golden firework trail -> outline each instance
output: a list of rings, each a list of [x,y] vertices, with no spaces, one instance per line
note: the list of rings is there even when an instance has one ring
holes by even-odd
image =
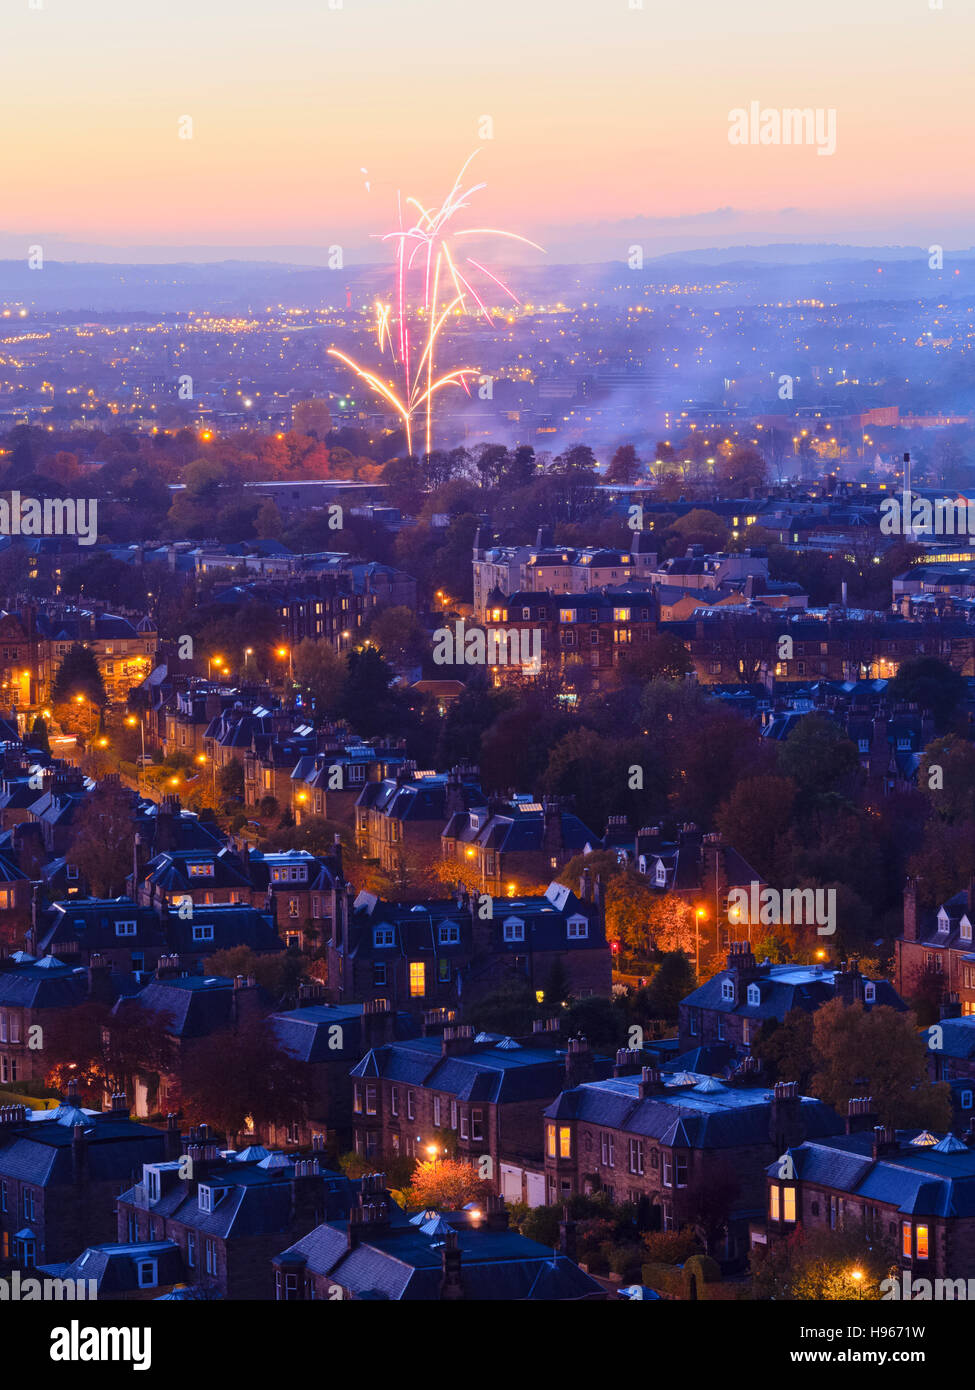
[[[453,223],[486,184],[478,183],[465,188],[462,181],[477,151],[466,160],[450,190],[437,209],[427,209],[414,196],[404,199],[415,220],[409,227],[404,222],[404,200],[399,199],[399,228],[382,235],[382,240],[396,242],[396,288],[393,302],[374,301],[375,335],[380,357],[394,363],[403,384],[397,387],[336,348],[328,350],[396,411],[404,425],[408,453],[413,453],[414,421],[419,414],[425,419],[425,452],[431,453],[433,405],[437,393],[449,386],[460,386],[469,393],[467,378],[477,374],[477,368],[456,368],[437,377],[435,362],[438,339],[451,314],[468,312],[470,301],[491,325],[495,320],[471,280],[476,278],[467,267],[487,278],[516,304],[521,302],[502,280],[479,261],[458,254],[451,241],[462,237],[507,238],[542,251],[540,245],[517,233],[488,227],[454,228]],[[426,324],[421,347],[415,351],[410,332],[411,318]],[[410,285],[422,271],[422,291],[411,300]]]

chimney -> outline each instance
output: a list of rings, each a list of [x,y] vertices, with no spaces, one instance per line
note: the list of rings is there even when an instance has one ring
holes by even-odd
[[[961,1002],[958,993],[953,992],[947,994],[941,1002],[939,1006],[939,1015],[942,1020],[955,1019],[962,1017],[961,1008]]]
[[[368,1049],[379,1048],[393,1041],[393,1027],[394,1021],[390,1000],[386,998],[373,999],[363,1002],[361,1026],[362,1031],[361,1046]]]
[[[613,1077],[620,1077],[634,1074],[641,1070],[642,1054],[638,1049],[618,1049],[616,1054],[613,1072]]]
[[[470,1053],[474,1048],[474,1031],[472,1025],[449,1025],[444,1028],[442,1036],[442,1057]]]
[[[99,952],[95,951],[90,955],[87,973],[88,989],[88,995],[91,1002],[103,1004],[112,1004],[111,963]]]
[[[333,839],[333,845],[332,856],[335,862],[335,876],[338,881],[342,881],[344,876],[343,859],[343,849],[340,835],[336,833]]]
[[[641,1078],[638,1084],[638,1094],[640,1099],[646,1099],[651,1096],[665,1093],[665,1086],[661,1072],[653,1067],[642,1067],[641,1072]]]
[[[128,1118],[130,1113],[127,1097],[124,1092],[114,1092],[111,1097],[110,1110],[112,1115],[117,1118]]]
[[[847,1112],[845,1132],[851,1134],[874,1129],[877,1123],[877,1117],[874,1107],[873,1097],[850,1098],[847,1104]]]
[[[587,1039],[580,1037],[568,1039],[565,1066],[565,1089],[571,1089],[594,1079],[595,1071],[592,1051]]]
[[[445,1235],[442,1248],[442,1275],[439,1294],[441,1300],[457,1301],[464,1298],[463,1284],[461,1274],[461,1264],[462,1254],[459,1244],[459,1236],[455,1229]]]
[[[76,1186],[81,1186],[87,1184],[89,1174],[88,1159],[88,1145],[84,1124],[75,1124],[72,1129],[71,1152],[72,1172],[73,1180]]]
[[[582,901],[589,903],[593,902],[592,876],[590,868],[585,866],[580,877],[579,888],[579,896]]]
[[[180,1130],[178,1116],[173,1112],[168,1112],[166,1119],[165,1142],[164,1151],[166,1161],[174,1161],[178,1159],[182,1150]]]
[[[180,974],[180,957],[176,954],[161,955],[158,960],[155,972],[156,979],[160,981],[178,978]]]
[[[916,877],[910,876],[906,881],[903,896],[903,936],[905,941],[916,942],[920,940],[917,895],[918,883]]]
[[[876,1124],[873,1129],[872,1157],[875,1161],[882,1156],[896,1150],[897,1146],[894,1133],[891,1128]]]
[[[778,1081],[774,1086],[769,1115],[769,1136],[778,1154],[782,1154],[788,1149],[799,1145],[804,1138],[800,1099],[797,1082]]]
[[[837,993],[848,1006],[856,1002],[863,1002],[865,994],[863,977],[860,973],[858,961],[852,958],[850,961],[842,961],[840,970],[835,976],[835,988]]]
[[[508,1230],[510,1218],[506,1206],[504,1197],[499,1194],[490,1193],[485,1200],[486,1228],[491,1231],[498,1232]]]

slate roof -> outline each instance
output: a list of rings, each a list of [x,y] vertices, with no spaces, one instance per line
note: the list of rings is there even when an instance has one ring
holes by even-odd
[[[156,1017],[169,1034],[183,1039],[203,1037],[230,1025],[234,1018],[233,1005],[234,983],[230,978],[218,976],[187,976],[171,979],[152,979],[134,999],[120,999],[113,1008],[113,1015],[120,1016],[134,1009],[145,1010]]]
[[[150,1202],[143,1181],[123,1192],[119,1200],[196,1230],[201,1234],[227,1239],[288,1232],[294,1218],[292,1183],[294,1176],[294,1159],[273,1152],[268,1158],[285,1158],[284,1164],[269,1164],[267,1159],[257,1162],[232,1158],[215,1166],[199,1179],[179,1180],[164,1189],[157,1201]],[[300,1180],[318,1183],[322,1199],[322,1208],[332,1220],[348,1215],[354,1185],[342,1174],[322,1169],[317,1177]],[[199,1185],[224,1192],[211,1212],[200,1207]]]
[[[138,1292],[144,1287],[139,1284],[138,1265],[148,1259],[156,1260],[157,1276],[153,1287],[166,1286],[182,1282],[187,1278],[181,1249],[173,1240],[163,1240],[136,1243],[90,1246],[72,1262],[56,1266],[38,1266],[39,1273],[63,1279],[95,1281],[100,1298]]]
[[[440,1037],[427,1037],[389,1044],[369,1051],[351,1070],[352,1077],[378,1076],[456,1096],[458,1100],[496,1104],[545,1099],[556,1096],[564,1085],[566,1053],[555,1049],[504,1046],[505,1040],[477,1046],[469,1052],[443,1056]],[[596,1069],[609,1076],[613,1065],[608,1058],[596,1058]]]
[[[64,964],[52,956],[46,956],[40,962],[0,966],[0,1006],[14,1006],[32,1009],[72,1007],[82,1002],[87,992],[87,973]]]
[[[948,1145],[916,1144],[917,1130],[896,1132],[897,1149],[872,1158],[872,1133],[842,1135],[819,1142],[807,1142],[789,1150],[799,1181],[857,1196],[866,1201],[895,1206],[903,1215],[937,1217],[975,1217],[975,1150]],[[778,1162],[766,1169],[770,1177],[780,1176]]]
[[[290,1247],[278,1258],[286,1262],[300,1255],[307,1271],[328,1276],[358,1297],[370,1296],[379,1299],[439,1301],[442,1276],[442,1237],[431,1237],[410,1223],[403,1213],[394,1212],[388,1226],[362,1226],[359,1242],[351,1252],[347,1248],[347,1226],[333,1222],[320,1226]],[[490,1301],[556,1301],[601,1296],[603,1287],[570,1260],[512,1230],[493,1231],[464,1211],[443,1214],[446,1222],[457,1232],[461,1256],[460,1275],[466,1299]]]
[[[547,1119],[575,1120],[653,1139],[665,1145],[701,1149],[723,1149],[769,1142],[769,1123],[772,1094],[766,1087],[729,1086],[711,1077],[682,1072],[671,1080],[665,1079],[666,1091],[640,1099],[638,1077],[622,1077],[587,1083],[562,1093],[544,1112]],[[829,1106],[814,1098],[800,1097],[801,1113],[806,1132],[817,1138],[843,1130],[844,1123]]]
[[[782,1021],[790,1010],[798,1008],[809,1013],[835,997],[841,971],[815,966],[793,965],[764,966],[759,975],[746,983],[757,985],[761,1002],[754,1004],[748,1003],[748,988],[744,985],[736,991],[736,1000],[722,998],[723,982],[734,979],[734,972],[726,970],[718,973],[687,995],[682,1002],[682,1007],[701,1009],[758,1020],[775,1019]],[[875,985],[875,1005],[864,1004],[868,1011],[876,1005],[885,1005],[903,1012],[908,1007],[887,980],[867,981]]]
[[[142,1171],[142,1164],[163,1160],[165,1137],[162,1132],[113,1113],[89,1113],[62,1106],[55,1112],[42,1112],[44,1117],[0,1129],[0,1176],[19,1179],[40,1187],[73,1184],[72,1143],[74,1122],[83,1114],[90,1177],[92,1182],[126,1182]]]

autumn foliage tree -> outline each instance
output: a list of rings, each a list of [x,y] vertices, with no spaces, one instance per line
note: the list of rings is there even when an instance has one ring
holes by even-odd
[[[476,1169],[457,1159],[448,1158],[419,1162],[405,1195],[409,1207],[428,1208],[446,1211],[458,1210],[472,1202],[485,1199],[490,1190],[489,1185],[479,1178]]]
[[[814,1069],[811,1085],[814,1094],[844,1114],[848,1099],[871,1095],[881,1124],[900,1127],[921,1126],[937,1130],[949,1127],[951,1116],[950,1092],[945,1083],[932,1084],[927,1080],[926,1049],[912,1013],[902,1013],[882,1004],[867,1011],[861,1002],[847,1005],[837,997],[814,1012],[812,1046]]]

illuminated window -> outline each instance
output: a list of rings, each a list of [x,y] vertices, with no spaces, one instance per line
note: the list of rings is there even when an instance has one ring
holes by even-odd
[[[916,1258],[920,1260],[924,1260],[928,1259],[928,1227],[925,1225],[919,1225],[916,1229]]]
[[[613,613],[614,621],[621,622],[628,622],[631,618],[631,610],[628,608],[614,608]]]
[[[789,1222],[795,1223],[796,1219],[796,1189],[793,1187],[783,1187],[782,1192],[782,1221]]]
[[[550,1123],[546,1125],[546,1155],[553,1158],[556,1156],[556,1126]]]
[[[425,996],[425,962],[410,962],[409,969],[410,996],[416,998]]]
[[[906,1259],[911,1259],[913,1250],[912,1241],[912,1230],[910,1222],[902,1222],[902,1256]]]
[[[561,1126],[559,1130],[559,1158],[569,1158],[571,1155],[571,1132],[569,1127],[565,1126]]]
[[[769,1216],[772,1221],[778,1221],[780,1218],[780,1190],[777,1184],[771,1184],[769,1191]]]

